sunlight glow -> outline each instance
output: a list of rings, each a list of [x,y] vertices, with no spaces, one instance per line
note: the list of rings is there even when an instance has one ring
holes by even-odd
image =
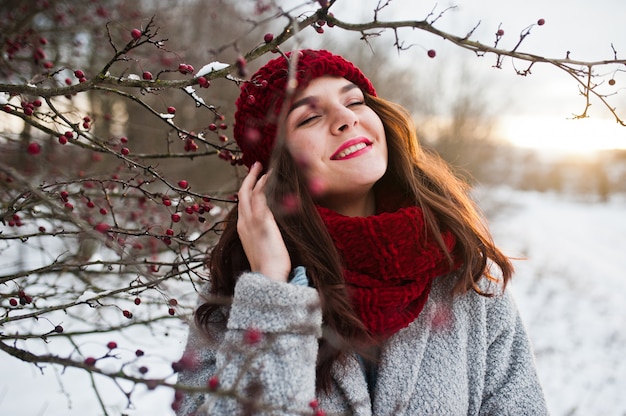
[[[620,125],[613,120],[596,118],[580,119],[569,119],[544,116],[521,116],[517,117],[507,117],[500,120],[500,136],[516,146],[560,153],[585,155],[599,150],[620,149],[626,149],[626,127]]]

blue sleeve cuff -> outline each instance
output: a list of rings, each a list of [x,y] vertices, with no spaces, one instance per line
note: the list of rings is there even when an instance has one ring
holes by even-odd
[[[298,266],[294,268],[292,272],[293,276],[290,282],[290,284],[292,284],[300,286],[309,286],[309,283],[308,278],[306,274],[306,268],[303,266]]]

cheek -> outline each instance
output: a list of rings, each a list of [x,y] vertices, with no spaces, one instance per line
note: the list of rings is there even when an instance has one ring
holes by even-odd
[[[320,142],[301,135],[298,135],[287,138],[287,149],[296,162],[303,166],[309,166],[323,151]]]

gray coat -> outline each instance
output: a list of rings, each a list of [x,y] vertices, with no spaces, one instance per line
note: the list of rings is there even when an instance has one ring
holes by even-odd
[[[448,278],[437,278],[425,308],[414,322],[391,337],[382,347],[375,391],[372,398],[358,358],[351,355],[343,364],[336,363],[333,369],[334,384],[330,394],[320,394],[316,399],[326,415],[547,415],[546,405],[536,373],[529,341],[513,301],[507,293],[490,298],[472,292],[452,297]],[[185,395],[178,415],[235,415],[239,414],[288,415],[314,414],[309,402],[315,398],[315,366],[322,321],[317,291],[312,288],[270,281],[260,274],[244,273],[238,281],[227,324],[213,324],[209,338],[192,327],[185,353],[196,358],[197,365],[180,373],[179,384],[206,388],[210,375],[217,375],[219,387],[216,393]]]

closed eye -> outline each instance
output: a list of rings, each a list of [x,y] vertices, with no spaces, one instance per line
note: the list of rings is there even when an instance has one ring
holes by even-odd
[[[354,101],[356,102],[352,102],[347,105],[348,107],[362,105],[366,103],[363,101]]]
[[[313,115],[299,122],[296,126],[299,127],[303,126],[309,123],[320,116],[318,115]]]

